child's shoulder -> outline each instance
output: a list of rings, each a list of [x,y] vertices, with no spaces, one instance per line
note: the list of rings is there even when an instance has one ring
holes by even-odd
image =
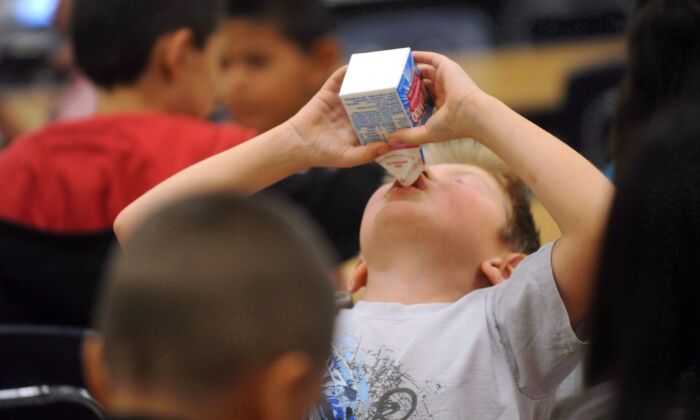
[[[380,326],[384,325],[388,328],[398,325],[410,326],[415,323],[426,324],[426,323],[447,324],[463,322],[465,317],[473,320],[477,319],[479,315],[484,313],[484,304],[486,297],[486,290],[482,289],[469,293],[455,302],[439,303],[431,303],[407,305],[390,302],[358,302],[351,308],[341,310],[338,314],[338,327],[349,326]]]

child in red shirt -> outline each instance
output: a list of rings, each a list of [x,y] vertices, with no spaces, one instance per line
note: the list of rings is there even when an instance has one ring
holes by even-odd
[[[98,116],[74,122],[53,124],[17,140],[0,155],[0,219],[51,232],[82,232],[109,229],[120,210],[162,180],[209,156],[230,148],[252,137],[253,131],[235,125],[215,126],[199,120],[210,113],[217,99],[224,63],[222,53],[227,40],[219,30],[224,5],[218,0],[144,0],[134,4],[116,0],[77,0],[73,10],[70,33],[79,67],[99,87]]]

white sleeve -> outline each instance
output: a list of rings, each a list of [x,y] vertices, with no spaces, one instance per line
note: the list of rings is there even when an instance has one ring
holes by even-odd
[[[533,399],[547,398],[573,370],[582,357],[585,346],[577,337],[570,324],[569,318],[556,286],[552,270],[551,259],[553,244],[547,244],[520,263],[510,279],[490,289],[486,299],[486,313],[490,336],[503,351],[520,391],[527,397]]]

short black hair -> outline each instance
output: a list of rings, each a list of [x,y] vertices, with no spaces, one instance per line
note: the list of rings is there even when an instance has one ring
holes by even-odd
[[[609,418],[622,419],[636,419],[698,418],[700,414],[700,345],[697,328],[700,323],[700,287],[697,264],[700,247],[700,189],[697,185],[700,173],[700,101],[678,101],[662,109],[652,121],[640,147],[632,157],[631,166],[622,169],[618,179],[618,191],[611,210],[591,311],[590,328],[590,348],[586,367],[589,386],[611,380],[616,390],[616,412]],[[689,411],[693,416],[671,416],[671,409]]]
[[[228,0],[228,17],[250,19],[273,24],[277,26],[283,35],[306,51],[320,38],[331,33],[333,24],[330,13],[322,1],[318,0]]]
[[[153,47],[162,36],[182,28],[189,28],[193,33],[196,47],[203,48],[209,38],[217,29],[223,16],[225,6],[222,0],[76,0],[73,6],[70,25],[70,34],[78,67],[98,86],[109,89],[119,85],[127,85],[135,83],[146,69]]]
[[[109,271],[96,322],[98,331],[103,335],[106,365],[115,376],[115,380],[138,389],[151,390],[157,386],[170,386],[165,391],[187,398],[197,398],[232,383],[289,351],[303,351],[321,368],[329,354],[334,314],[334,303],[328,249],[315,228],[295,209],[285,203],[265,197],[248,200],[222,195],[215,195],[190,199],[160,211],[138,229],[125,245],[123,253],[117,253]]]

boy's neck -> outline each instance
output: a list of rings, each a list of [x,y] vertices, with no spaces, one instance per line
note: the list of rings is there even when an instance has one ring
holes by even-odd
[[[126,86],[118,86],[111,89],[98,89],[98,99],[97,114],[103,115],[107,114],[126,113],[152,113],[156,112],[167,113],[177,113],[177,109],[172,105],[167,87],[161,85],[147,79],[143,79],[132,85]]]
[[[126,417],[132,415],[148,415],[157,418],[169,418],[188,419],[193,412],[180,402],[161,394],[156,395],[152,393],[139,393],[128,391],[126,392],[117,392],[111,396],[109,403],[109,409],[113,415],[117,416]]]
[[[376,302],[389,302],[407,304],[444,303],[456,302],[470,292],[474,290],[488,285],[483,283],[478,275],[478,263],[471,263],[467,261],[451,262],[415,255],[413,259],[404,256],[382,261],[382,265],[374,265],[368,261],[368,275],[367,284],[364,300]]]

